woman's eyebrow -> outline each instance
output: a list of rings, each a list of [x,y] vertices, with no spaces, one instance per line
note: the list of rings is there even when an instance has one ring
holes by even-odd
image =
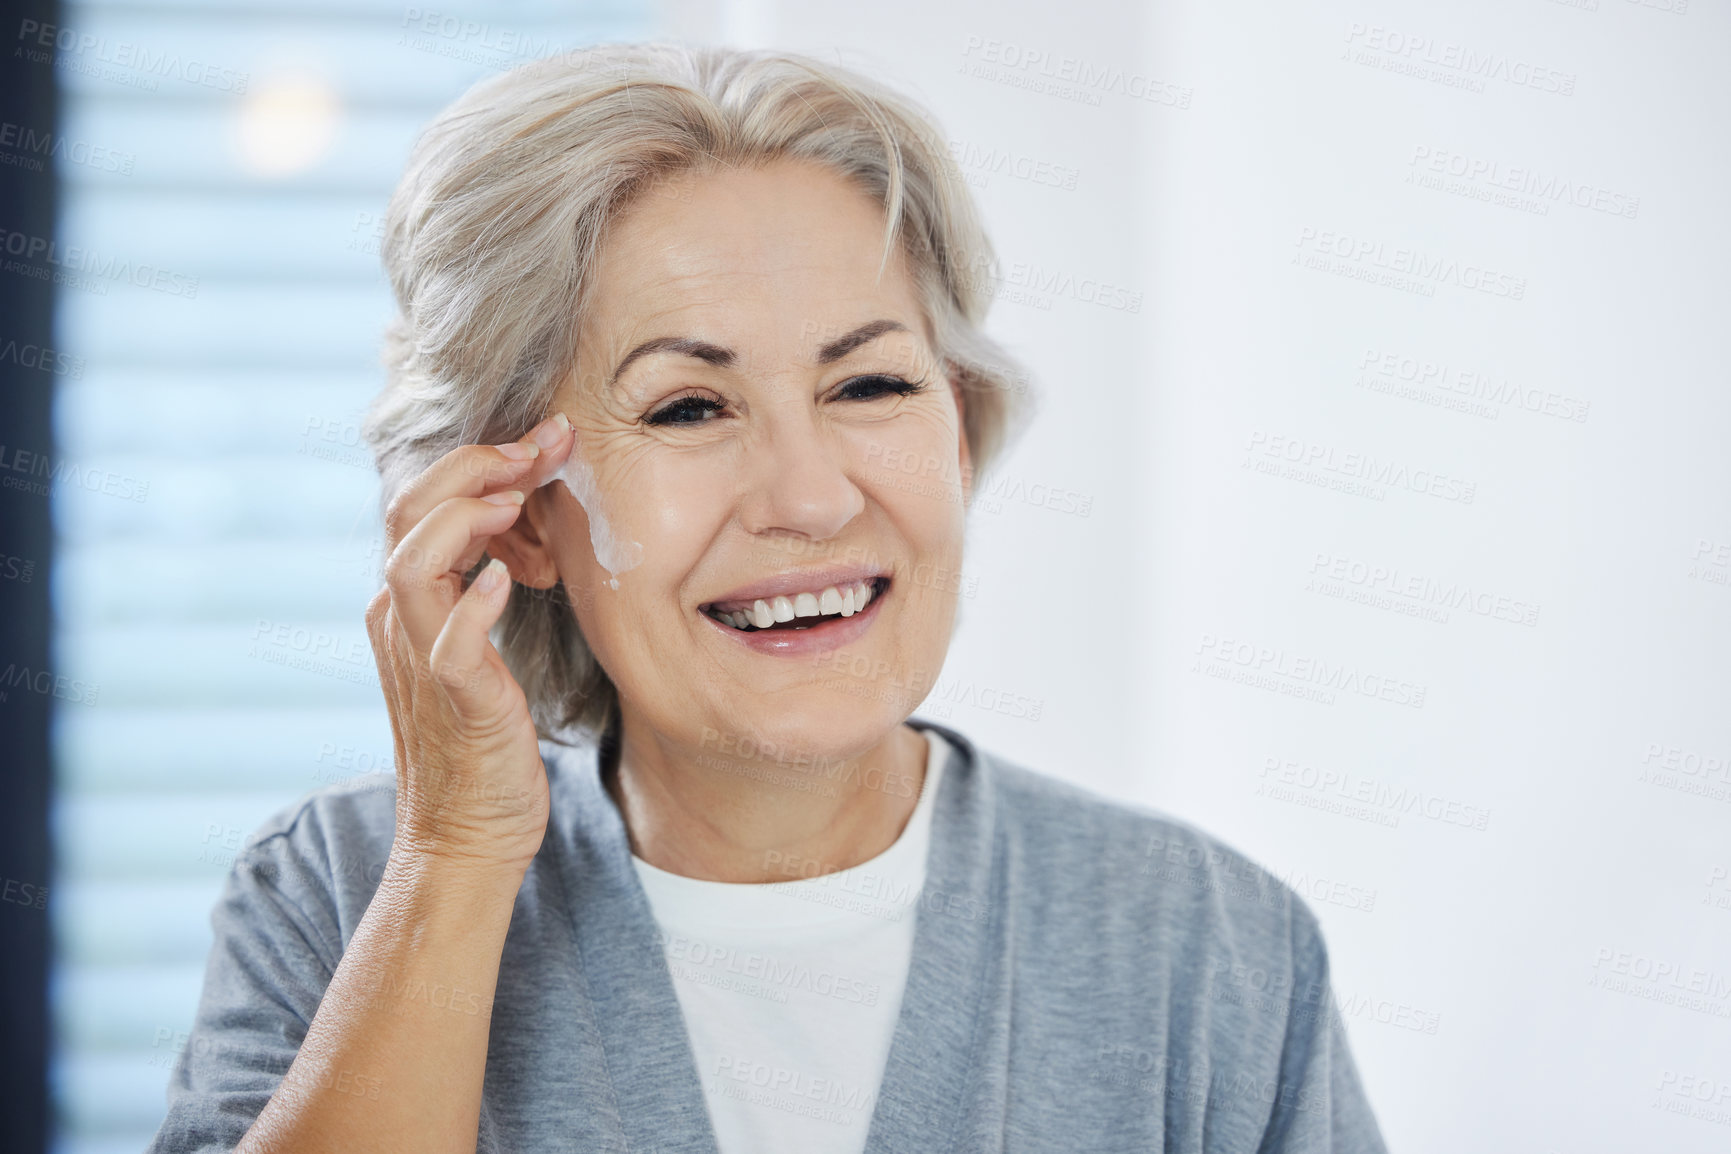
[[[886,319],[868,322],[849,333],[822,346],[817,357],[817,364],[826,365],[842,359],[857,348],[886,333],[894,331],[907,331],[906,326],[896,321]]]
[[[631,350],[619,363],[609,378],[609,388],[616,384],[626,369],[638,358],[655,353],[669,352],[691,357],[719,367],[730,367],[736,360],[735,354],[730,350],[712,343],[692,338],[670,337],[659,337],[642,343]]]
[[[629,366],[641,357],[657,353],[673,353],[694,358],[718,367],[731,367],[738,359],[732,350],[703,340],[681,337],[659,337],[643,342],[626,354],[609,377],[609,387],[615,385]],[[895,320],[881,319],[864,324],[844,335],[823,345],[818,352],[816,360],[819,365],[828,365],[840,360],[859,347],[889,332],[908,331],[905,325]]]

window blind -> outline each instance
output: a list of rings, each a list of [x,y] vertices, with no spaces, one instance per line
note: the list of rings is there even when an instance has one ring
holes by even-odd
[[[246,4],[231,0],[67,4],[60,28],[19,28],[20,66],[52,68],[65,98],[61,142],[47,151],[64,187],[60,231],[45,262],[59,283],[57,440],[49,477],[56,529],[54,672],[83,688],[56,701],[53,911],[56,958],[51,994],[56,1043],[52,1072],[60,1154],[138,1152],[161,1123],[166,1081],[192,1020],[210,940],[208,914],[241,841],[272,812],[323,784],[390,768],[391,735],[361,614],[381,579],[376,479],[359,430],[362,409],[382,384],[377,349],[391,303],[378,263],[378,222],[416,131],[441,107],[478,79],[558,50],[654,34],[644,0],[409,6],[349,0]]]

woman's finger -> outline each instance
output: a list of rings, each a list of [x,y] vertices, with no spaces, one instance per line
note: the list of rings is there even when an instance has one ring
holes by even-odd
[[[505,562],[495,558],[481,571],[450,612],[429,653],[431,669],[461,719],[471,723],[501,718],[505,696],[515,684],[487,633],[505,610],[512,584]]]
[[[393,552],[407,534],[437,506],[454,497],[477,497],[507,487],[532,491],[562,466],[573,441],[569,422],[561,412],[541,423],[522,440],[504,445],[464,445],[450,451],[409,482],[390,504],[385,516],[386,553]]]
[[[410,530],[385,562],[385,583],[392,593],[393,605],[417,653],[429,652],[463,590],[463,575],[491,539],[510,526],[521,512],[522,491],[509,490],[479,498],[451,498],[439,505]]]

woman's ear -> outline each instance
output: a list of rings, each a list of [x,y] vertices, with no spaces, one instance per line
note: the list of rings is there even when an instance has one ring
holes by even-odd
[[[487,550],[490,555],[505,562],[515,582],[537,589],[551,589],[559,579],[559,572],[549,545],[555,487],[547,485],[528,493],[519,516],[506,530],[490,539]]]

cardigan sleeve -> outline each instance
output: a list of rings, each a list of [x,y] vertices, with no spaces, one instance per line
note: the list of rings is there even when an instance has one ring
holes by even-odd
[[[1280,1061],[1279,1088],[1258,1154],[1387,1154],[1387,1149],[1361,1083],[1334,998],[1326,946],[1313,914],[1301,899],[1294,899],[1292,924],[1295,995],[1290,1005]]]
[[[288,831],[263,835],[235,860],[210,919],[214,935],[194,1022],[181,1042],[167,1091],[168,1113],[146,1154],[212,1154],[233,1149],[258,1117],[295,1058],[341,955],[340,938],[333,940],[334,919],[327,910],[311,914],[305,907],[322,871]]]
[[[394,807],[387,795],[326,790],[268,821],[232,866],[210,920],[214,935],[194,1022],[183,1039],[167,1089],[167,1115],[145,1154],[214,1154],[232,1151],[257,1119],[292,1064],[308,1032],[354,928],[371,903],[394,832]],[[483,1100],[476,1147],[478,1154],[499,1154],[501,1144],[489,1104]],[[337,1077],[336,1090],[361,1096],[377,1096],[378,1086]]]

